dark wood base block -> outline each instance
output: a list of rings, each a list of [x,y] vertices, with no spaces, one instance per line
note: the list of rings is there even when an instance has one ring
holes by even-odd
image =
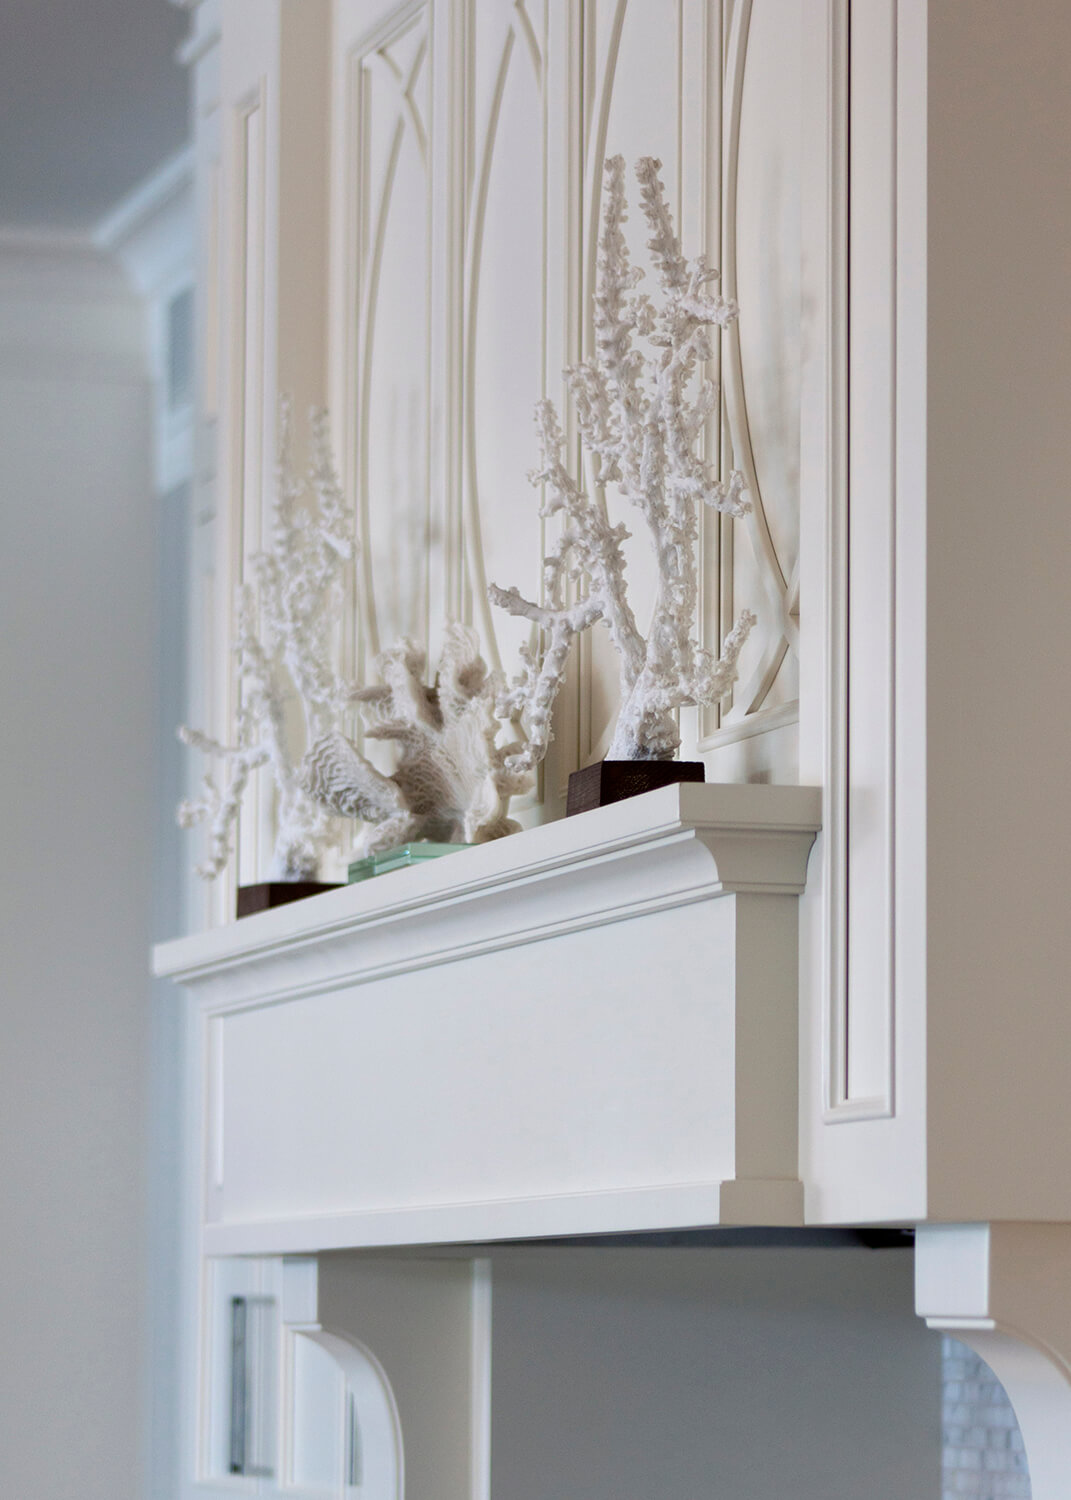
[[[572,773],[569,777],[566,814],[569,816],[635,796],[660,787],[682,782],[705,782],[705,767],[702,762],[619,760],[604,760]]]
[[[330,890],[343,888],[337,883],[303,882],[262,882],[257,884],[237,887],[237,918],[241,918]]]

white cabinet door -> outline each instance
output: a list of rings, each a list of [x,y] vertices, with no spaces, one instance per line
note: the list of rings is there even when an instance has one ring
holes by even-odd
[[[724,378],[722,412],[705,436],[711,461],[745,469],[755,508],[743,525],[707,512],[701,519],[703,566],[697,632],[715,650],[742,607],[759,615],[734,699],[720,710],[683,713],[684,754],[705,756],[719,778],[796,780],[799,629],[800,1],[639,0],[428,0],[391,7],[335,0],[329,368],[346,479],[357,498],[362,556],[356,587],[355,660],[369,672],[375,652],[405,632],[433,653],[446,617],[475,622],[491,663],[513,673],[530,627],[487,604],[486,584],[513,585],[537,599],[551,528],[526,477],[538,457],[531,414],[544,395],[561,405],[572,463],[580,458],[561,371],[593,350],[592,307],[605,159],[657,155],[686,252],[723,262],[745,314],[709,374]],[[555,811],[569,770],[604,755],[617,702],[617,661],[606,630],[583,638],[558,707],[557,734],[538,799]],[[631,600],[645,626],[656,588],[654,555],[638,517],[611,493],[608,505],[637,534],[626,544]],[[635,264],[647,266],[645,228],[635,193],[627,231]]]

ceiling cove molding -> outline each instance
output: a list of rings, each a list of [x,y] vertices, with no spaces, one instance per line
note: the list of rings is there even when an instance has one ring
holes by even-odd
[[[192,260],[193,240],[192,199],[194,172],[192,149],[188,147],[164,162],[88,231],[0,224],[0,295],[15,292],[32,297],[36,291],[70,300],[124,300],[131,292],[124,272],[131,276],[139,292],[146,280],[153,280],[150,269],[161,261]]]
[[[188,267],[191,276],[194,256],[194,163],[192,147],[188,146],[170,158],[126,195],[95,227],[90,237],[94,247],[118,259],[140,293],[148,293],[180,267]]]
[[[130,299],[130,290],[120,266],[85,233],[0,227],[0,298],[21,298],[30,301],[43,297],[69,302],[120,302]]]
[[[175,56],[179,63],[186,66],[193,66],[219,43],[222,30],[218,0],[169,0],[176,7],[189,13],[191,20],[191,33],[177,50]]]
[[[147,315],[152,305],[192,281],[194,255],[193,159],[188,149],[167,160],[91,229],[84,231],[0,226],[0,356],[6,376],[24,379],[125,383],[145,380],[154,365]]]
[[[87,380],[125,383],[144,379],[147,372],[143,309],[118,262],[95,245],[90,236],[77,233],[0,229],[0,369],[5,377],[27,380]]]

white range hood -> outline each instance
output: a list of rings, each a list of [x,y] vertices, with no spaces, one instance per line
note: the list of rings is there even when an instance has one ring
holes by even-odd
[[[189,987],[201,1018],[205,1252],[210,1254],[307,1252],[348,1247],[625,1231],[699,1225],[803,1223],[803,1193],[798,1177],[798,901],[821,812],[820,793],[807,787],[681,784],[158,947],[155,970]]]

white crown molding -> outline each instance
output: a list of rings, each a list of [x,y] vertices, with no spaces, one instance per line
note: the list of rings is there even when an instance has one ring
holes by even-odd
[[[122,269],[115,260],[94,242],[92,235],[84,232],[0,226],[0,297],[16,296],[31,300],[42,297],[66,301],[114,301],[127,299],[130,294]]]
[[[176,7],[189,13],[191,20],[191,33],[177,50],[175,55],[178,62],[186,66],[192,66],[220,42],[221,29],[218,0],[169,0]]]
[[[64,255],[92,253],[96,250],[92,235],[84,231],[48,227],[0,226],[0,255]]]
[[[143,307],[117,260],[93,243],[92,236],[82,233],[7,228],[0,230],[0,371],[5,379],[126,383],[145,379],[148,370]]]
[[[85,231],[46,227],[0,226],[0,296],[15,294],[33,299],[37,294],[66,301],[110,301],[128,298],[131,284],[144,296],[168,279],[192,278],[194,247],[193,202],[194,166],[192,148],[186,148],[168,160],[120,201],[97,225]]]
[[[192,284],[195,268],[194,158],[192,148],[187,148],[166,162],[129,194],[97,225],[92,234],[93,244],[120,264],[133,288],[152,305],[169,299],[181,286]]]
[[[119,263],[143,303],[146,358],[155,383],[155,474],[158,491],[165,492],[189,476],[192,460],[192,411],[175,412],[168,407],[166,389],[170,340],[169,305],[177,294],[193,286],[196,260],[195,157],[190,146],[165,162],[129,194],[98,224],[92,236],[95,244]]]
[[[466,850],[462,858],[437,861],[395,878],[347,886],[309,903],[292,904],[203,933],[160,944],[154,949],[154,972],[193,986],[213,1009],[264,1005],[267,992],[281,982],[280,999],[314,992],[322,984],[363,983],[573,931],[730,892],[776,896],[801,894],[811,846],[821,823],[821,793],[813,787],[679,783],[593,811],[582,818],[562,820]],[[292,956],[317,946],[315,973],[298,979]],[[331,952],[331,979],[324,981],[326,953]]]
[[[158,220],[177,205],[185,206],[191,194],[194,180],[194,158],[192,146],[186,146],[154,171],[119,202],[93,229],[90,238],[96,247],[121,256]]]

